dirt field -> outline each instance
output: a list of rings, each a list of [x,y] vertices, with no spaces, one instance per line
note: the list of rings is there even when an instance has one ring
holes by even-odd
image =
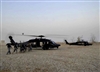
[[[37,49],[33,49],[32,51],[28,52],[28,51],[24,53],[17,53],[17,54],[15,53],[10,55],[6,55],[7,50],[6,46],[1,46],[0,49],[0,66],[1,70],[0,72],[100,72],[100,54],[99,56],[100,48],[99,46],[100,44],[95,44],[91,46],[71,46],[63,44],[61,44],[63,45],[59,47],[59,49],[54,48],[56,49],[46,50],[42,50],[41,48]],[[13,52],[13,49],[12,50]]]

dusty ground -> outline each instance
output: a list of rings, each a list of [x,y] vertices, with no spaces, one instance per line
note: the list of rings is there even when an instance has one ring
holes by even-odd
[[[1,70],[0,72],[100,72],[100,54],[99,56],[100,48],[99,46],[100,44],[95,44],[91,46],[71,46],[62,44],[62,46],[58,49],[54,48],[56,49],[46,50],[42,50],[41,48],[39,49],[33,49],[32,51],[28,52],[28,51],[24,53],[17,53],[17,54],[15,53],[10,55],[6,55],[7,50],[6,46],[1,46],[0,49],[0,66]]]

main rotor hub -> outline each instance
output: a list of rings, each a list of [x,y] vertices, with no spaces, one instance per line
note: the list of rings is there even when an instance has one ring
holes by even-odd
[[[38,37],[42,37],[41,38],[46,36],[42,35],[39,35]]]

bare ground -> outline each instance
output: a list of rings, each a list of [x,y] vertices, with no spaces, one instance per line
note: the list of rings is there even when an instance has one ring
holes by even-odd
[[[41,48],[37,49],[33,49],[32,51],[28,52],[28,51],[24,53],[17,53],[16,55],[16,53],[8,55],[6,55],[7,50],[6,46],[1,46],[0,49],[0,66],[1,70],[0,72],[100,72],[100,54],[99,56],[100,48],[100,44],[95,44],[91,46],[71,46],[63,44],[62,45],[59,49],[54,48],[56,49],[46,50],[42,50]],[[13,52],[13,49],[12,50]]]

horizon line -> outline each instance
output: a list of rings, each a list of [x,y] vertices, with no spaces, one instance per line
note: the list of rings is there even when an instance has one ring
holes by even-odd
[[[100,2],[100,1],[3,1],[1,0],[1,2]]]

